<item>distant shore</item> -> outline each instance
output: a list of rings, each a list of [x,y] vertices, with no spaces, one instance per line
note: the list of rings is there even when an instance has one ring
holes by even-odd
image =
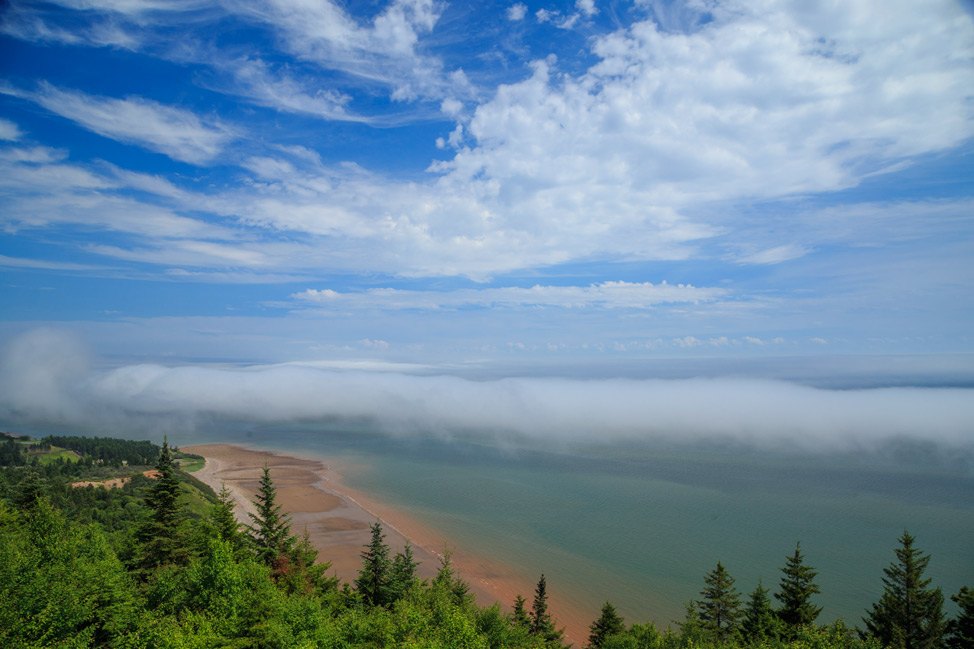
[[[382,522],[388,544],[394,552],[400,551],[408,540],[421,564],[419,570],[421,577],[429,578],[435,575],[443,552],[449,548],[455,569],[469,585],[479,604],[485,606],[497,602],[508,612],[517,594],[522,594],[530,608],[537,575],[522,575],[509,567],[487,558],[471,554],[430,528],[404,513],[351,488],[342,481],[342,466],[331,460],[303,458],[229,444],[207,444],[185,447],[181,450],[206,457],[206,464],[194,475],[218,492],[224,484],[234,496],[238,521],[249,522],[262,468],[267,465],[277,490],[278,502],[291,518],[293,533],[300,535],[307,531],[313,545],[319,550],[319,560],[331,562],[333,573],[346,583],[354,580],[361,565],[361,552],[370,539],[370,525],[378,519]],[[560,627],[564,627],[567,641],[583,647],[588,635],[588,625],[598,612],[580,611],[561,603],[556,593],[550,593],[550,609]]]

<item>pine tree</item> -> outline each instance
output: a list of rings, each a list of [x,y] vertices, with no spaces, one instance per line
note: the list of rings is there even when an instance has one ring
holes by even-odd
[[[533,635],[541,637],[547,643],[558,643],[562,636],[562,632],[556,629],[553,621],[548,610],[546,586],[546,579],[542,573],[537,584],[533,603],[530,632]]]
[[[719,643],[725,643],[736,635],[738,628],[738,623],[740,607],[740,597],[734,586],[734,580],[719,561],[715,568],[705,577],[705,587],[701,592],[703,598],[698,604],[700,621],[703,628]]]
[[[390,587],[392,601],[396,601],[403,596],[419,582],[416,575],[416,570],[419,564],[414,557],[411,544],[407,541],[404,547],[403,553],[397,553],[393,560],[391,568]]]
[[[381,523],[377,522],[371,526],[371,540],[361,555],[363,563],[355,583],[356,588],[367,603],[376,606],[384,606],[390,602],[391,564],[389,558],[390,548],[385,542],[385,535],[382,529]]]
[[[276,489],[271,478],[269,469],[265,464],[254,503],[256,513],[250,514],[254,524],[247,527],[259,559],[269,566],[273,566],[289,554],[295,540],[290,531],[290,520],[283,512],[281,507],[276,501]]]
[[[968,649],[974,646],[974,589],[965,586],[961,588],[959,592],[950,598],[958,605],[959,611],[957,617],[949,622],[947,627],[948,631],[947,644],[951,649]]]
[[[817,571],[804,564],[799,542],[796,547],[793,555],[787,557],[786,564],[782,569],[783,574],[779,586],[779,592],[775,594],[775,598],[781,602],[781,607],[777,613],[789,635],[793,637],[797,628],[814,623],[822,608],[814,605],[810,602],[812,595],[820,592],[819,587],[813,582]]]
[[[607,601],[602,607],[599,619],[592,623],[590,627],[590,635],[588,641],[588,646],[595,649],[601,648],[604,642],[608,637],[625,631],[625,626],[623,618],[619,616],[614,606]]]
[[[529,630],[531,626],[531,620],[526,609],[526,600],[522,595],[518,594],[515,599],[511,616],[511,622],[515,625]]]
[[[184,513],[179,501],[181,490],[178,482],[172,452],[168,444],[169,440],[165,439],[155,467],[156,475],[154,482],[147,491],[143,500],[149,511],[149,518],[141,525],[138,536],[142,544],[142,567],[148,569],[167,564],[178,564],[188,562],[189,554],[181,527],[184,517]]]
[[[885,646],[889,645],[906,649],[934,649],[941,646],[945,627],[943,611],[943,596],[940,588],[930,588],[931,579],[922,577],[930,559],[913,546],[914,539],[906,530],[899,539],[901,547],[895,550],[896,560],[884,569],[884,593],[864,619],[868,634],[876,638]]]
[[[452,562],[452,554],[449,550],[445,550],[440,560],[441,564],[439,569],[432,582],[435,587],[448,591],[454,604],[462,607],[472,603],[473,597],[470,592],[468,584],[455,573]]]
[[[768,589],[759,583],[755,590],[751,593],[742,624],[742,632],[745,641],[750,644],[757,644],[765,640],[777,637],[778,619],[771,605]]]

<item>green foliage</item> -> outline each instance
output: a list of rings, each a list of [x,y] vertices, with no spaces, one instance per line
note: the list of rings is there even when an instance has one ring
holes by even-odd
[[[140,610],[133,582],[97,527],[70,523],[43,498],[30,513],[12,514],[0,503],[0,641],[0,646],[90,646],[133,636]]]
[[[171,450],[165,440],[155,467],[157,474],[153,484],[146,491],[145,504],[149,512],[138,533],[138,537],[142,544],[141,565],[143,569],[149,569],[168,564],[183,564],[190,558],[185,531],[182,526],[185,516],[180,500],[182,490],[178,481]]]
[[[391,603],[391,563],[389,557],[390,550],[385,541],[385,535],[382,529],[381,523],[377,522],[371,526],[371,542],[361,554],[363,563],[355,582],[355,587],[366,603],[375,606],[385,606]]]
[[[884,591],[879,602],[874,603],[872,609],[864,620],[869,634],[879,640],[883,645],[906,649],[934,649],[941,645],[945,629],[943,610],[943,596],[939,588],[930,588],[931,579],[922,577],[930,559],[913,546],[914,538],[905,530],[899,541],[902,546],[895,550],[896,560],[884,569]]]
[[[262,471],[259,487],[254,504],[257,513],[251,515],[253,523],[248,529],[259,558],[269,567],[279,563],[280,559],[288,554],[295,541],[290,532],[290,520],[283,512],[281,507],[276,501],[276,489],[271,478],[269,468],[265,465]]]
[[[407,541],[402,552],[396,554],[392,562],[390,577],[390,598],[394,603],[419,584],[416,572],[419,565],[414,556],[411,544]]]
[[[774,639],[779,635],[780,621],[772,607],[768,595],[769,591],[760,582],[751,594],[745,611],[741,629],[743,639],[750,644],[757,644]]]
[[[958,616],[947,624],[947,645],[952,649],[968,649],[974,646],[974,589],[964,586],[958,592],[950,598],[957,604],[959,609]]]
[[[698,603],[699,617],[701,626],[713,640],[724,644],[737,636],[740,613],[740,597],[734,586],[734,580],[719,560],[717,566],[705,577],[705,587],[701,592],[702,598]]]
[[[813,582],[817,572],[805,564],[801,553],[800,544],[797,544],[793,555],[789,556],[786,561],[786,565],[782,568],[782,576],[779,587],[779,591],[774,596],[781,604],[778,615],[788,634],[793,635],[797,627],[808,625],[813,623],[821,611],[821,607],[816,606],[811,603],[811,597],[820,592],[819,587]]]
[[[48,436],[41,440],[42,444],[71,450],[94,459],[97,463],[118,466],[125,464],[136,466],[149,466],[155,463],[161,450],[160,447],[148,441],[136,441],[105,437],[59,436]]]
[[[511,623],[518,627],[530,630],[531,626],[531,620],[526,609],[526,601],[522,595],[518,594],[513,604],[512,611],[510,618]]]
[[[530,633],[541,639],[547,644],[559,646],[563,633],[557,629],[548,611],[547,592],[547,586],[544,574],[542,574],[537,584],[532,606]]]
[[[625,631],[625,626],[624,621],[618,614],[614,606],[607,601],[602,607],[600,617],[590,625],[590,633],[588,641],[588,646],[594,648],[601,648],[608,637],[614,635],[619,634]]]

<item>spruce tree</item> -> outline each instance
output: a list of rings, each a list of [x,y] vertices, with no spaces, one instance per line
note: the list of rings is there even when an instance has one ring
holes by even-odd
[[[619,616],[614,606],[607,601],[602,607],[600,616],[590,627],[590,633],[588,641],[588,646],[595,649],[601,648],[605,640],[610,636],[621,633],[625,631],[625,626],[623,618]]]
[[[295,540],[290,531],[290,520],[283,512],[282,508],[276,501],[276,489],[271,478],[269,468],[264,465],[256,498],[253,503],[257,512],[250,515],[254,524],[247,527],[259,559],[269,566],[273,566],[289,554]]]
[[[800,627],[812,624],[821,612],[821,607],[816,606],[811,603],[811,596],[820,592],[819,587],[813,582],[817,571],[804,564],[799,542],[796,547],[793,555],[787,557],[786,564],[782,569],[783,574],[775,598],[782,604],[777,613],[785,629],[790,637],[794,637],[796,630]]]
[[[914,539],[906,530],[899,539],[901,546],[895,550],[896,560],[884,569],[884,591],[879,601],[873,604],[872,609],[864,620],[869,634],[879,640],[882,645],[900,647],[904,649],[934,649],[942,645],[945,627],[943,608],[943,596],[940,588],[930,588],[931,579],[922,577],[930,559],[913,546]]]
[[[703,599],[698,603],[700,623],[703,628],[713,639],[720,643],[726,643],[737,634],[740,611],[740,597],[734,586],[734,580],[719,561],[715,568],[705,577],[705,587],[701,592]]]
[[[390,601],[391,563],[389,558],[390,548],[385,542],[385,535],[382,529],[381,523],[377,522],[371,526],[371,540],[361,554],[363,563],[355,582],[356,588],[368,604],[375,606],[386,606]]]
[[[511,616],[511,622],[515,625],[529,630],[531,626],[531,620],[526,608],[526,600],[522,595],[518,594],[515,599]]]
[[[742,625],[742,633],[745,641],[750,644],[758,644],[763,641],[773,639],[777,636],[778,618],[772,608],[768,590],[760,582],[750,596],[748,604],[745,610]]]
[[[548,607],[545,576],[542,573],[536,587],[533,603],[530,633],[541,638],[547,643],[551,644],[559,642],[562,636],[561,631],[557,630],[551,617],[548,611]]]
[[[139,528],[138,537],[142,545],[142,567],[148,569],[167,564],[180,564],[188,560],[189,553],[184,540],[181,525],[184,519],[184,514],[179,501],[181,490],[177,479],[173,455],[166,438],[164,442],[155,467],[156,475],[154,481],[145,494],[144,502],[149,511],[148,517]]]
[[[396,601],[403,596],[419,582],[416,575],[416,570],[419,564],[414,557],[411,544],[407,541],[404,547],[403,553],[397,553],[392,562],[390,581],[390,589],[392,601]]]
[[[952,649],[969,649],[974,646],[974,589],[965,586],[961,588],[959,592],[950,598],[959,606],[958,616],[947,624],[947,645]]]
[[[224,483],[217,495],[217,502],[213,507],[210,514],[210,522],[218,539],[229,542],[236,552],[241,546],[244,541],[240,531],[240,525],[234,514],[235,505],[232,494]]]

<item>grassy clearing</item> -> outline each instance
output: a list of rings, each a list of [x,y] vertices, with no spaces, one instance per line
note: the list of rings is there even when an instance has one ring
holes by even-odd
[[[78,462],[82,457],[74,451],[58,447],[51,447],[50,451],[43,452],[37,455],[39,464],[44,465],[50,464],[60,460],[71,462]]]
[[[202,469],[205,463],[205,459],[201,456],[188,454],[180,454],[175,459],[180,469],[188,473],[192,473]]]

